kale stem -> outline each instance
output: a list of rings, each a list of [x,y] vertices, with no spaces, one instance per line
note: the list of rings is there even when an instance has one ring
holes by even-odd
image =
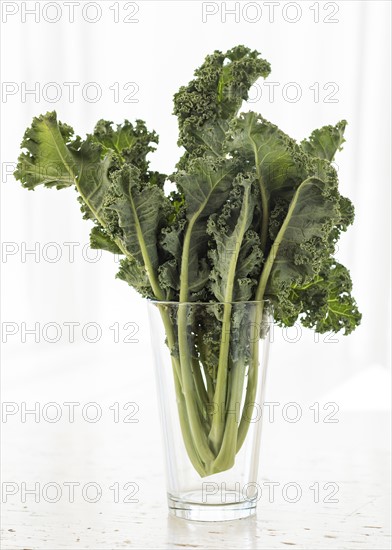
[[[241,417],[238,429],[237,444],[237,452],[239,451],[245,439],[248,432],[251,420],[249,413],[249,405],[254,404],[254,400],[257,392],[259,359],[260,336],[260,332],[263,315],[263,302],[260,305],[256,304],[255,326],[257,332],[252,343],[252,350],[250,355],[246,394]]]
[[[171,357],[175,387],[177,405],[181,430],[186,450],[189,458],[199,475],[203,477],[206,475],[205,467],[195,447],[190,427],[182,389],[181,374],[181,370],[178,358],[175,355],[175,340],[172,322],[170,320],[169,316],[163,307],[158,304],[158,306],[165,329],[168,347],[171,353]]]
[[[230,347],[231,325],[231,316],[233,304],[235,283],[238,259],[241,247],[247,227],[247,221],[249,210],[249,201],[250,187],[246,187],[244,191],[243,206],[243,210],[241,210],[241,224],[238,233],[235,251],[231,256],[228,269],[224,299],[224,311],[223,316],[219,359],[216,388],[214,396],[214,405],[217,409],[213,417],[211,429],[209,435],[209,440],[215,452],[218,453],[220,448],[225,430],[226,416],[226,406],[227,384],[228,367]]]
[[[236,361],[236,363],[231,362],[231,371],[232,371],[230,387],[230,395],[226,412],[226,419],[224,433],[222,443],[217,457],[212,466],[213,473],[224,471],[230,468],[234,465],[237,448],[237,440],[240,410],[241,403],[244,385],[245,373],[246,368],[243,361]]]
[[[195,390],[195,382],[192,371],[188,337],[187,318],[187,314],[189,294],[189,253],[193,228],[209,197],[207,197],[198,210],[193,215],[188,224],[184,239],[181,263],[180,286],[180,292],[178,308],[178,339],[182,388],[187,411],[190,429],[195,448],[203,462],[207,465],[212,462],[215,457],[209,445],[207,434],[208,430],[208,425],[201,419],[196,401],[198,397]]]
[[[222,440],[224,431],[226,410],[225,404],[226,404],[227,383],[228,365],[230,342],[231,313],[232,309],[232,303],[225,303],[221,332],[219,360],[216,385],[213,404],[215,408],[213,412],[212,423],[209,435],[209,440],[215,452],[218,453]]]
[[[209,405],[210,403],[213,399],[214,390],[214,386],[212,378],[209,373],[207,368],[204,364],[203,366],[204,372],[206,378],[207,386],[208,401]],[[212,414],[212,411],[210,411],[210,414]]]
[[[201,420],[197,403],[198,398],[195,389],[195,383],[192,372],[188,337],[187,322],[187,311],[190,304],[184,303],[178,303],[178,337],[182,382],[182,392],[184,396],[193,442],[202,461],[207,465],[215,458],[209,446],[206,432],[207,426]]]
[[[209,404],[211,404],[213,400],[215,379],[214,368],[211,375],[209,371],[209,366],[207,358],[207,346],[203,340],[204,331],[202,327],[202,332],[198,330],[197,339],[197,346],[199,354],[199,360],[206,380],[207,402]],[[212,415],[212,411],[210,407],[209,414]]]
[[[205,421],[209,423],[210,421],[208,408],[209,400],[208,396],[202,376],[199,361],[197,357],[193,356],[192,359],[192,370],[196,388],[198,399],[199,409]]]
[[[182,391],[181,385],[177,375],[178,367],[174,364],[179,362],[174,358],[172,358],[173,370],[178,411],[181,430],[186,450],[189,458],[192,464],[201,477],[207,476],[205,466],[200,457],[196,449],[192,438],[192,434]]]
[[[249,130],[248,137],[252,144],[254,153],[256,171],[259,184],[259,188],[261,197],[261,208],[262,212],[261,227],[261,233],[260,237],[261,241],[261,247],[264,254],[266,253],[266,248],[268,236],[269,214],[269,201],[266,188],[263,179],[260,168],[259,152],[257,148],[257,144],[251,135]],[[251,115],[253,119],[255,116],[255,112]],[[248,127],[251,128],[251,125]]]

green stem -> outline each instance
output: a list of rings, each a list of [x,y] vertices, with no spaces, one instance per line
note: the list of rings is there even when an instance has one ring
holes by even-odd
[[[199,408],[201,414],[206,422],[210,422],[208,409],[209,399],[207,393],[201,373],[199,361],[197,357],[192,357],[192,370],[195,383],[198,400]]]
[[[144,238],[143,232],[141,228],[139,220],[132,196],[132,192],[130,191],[131,202],[130,201],[134,216],[137,236],[139,243],[144,265],[152,288],[154,293],[158,300],[163,300],[165,297],[162,291],[159,286],[157,277],[154,269],[151,263],[150,257],[148,253],[146,244]]]
[[[222,441],[225,424],[226,406],[225,408],[227,386],[228,363],[230,344],[230,334],[232,303],[224,303],[224,310],[221,333],[219,360],[216,384],[213,403],[214,408],[211,428],[209,435],[209,440],[214,451],[218,453]]]
[[[245,363],[237,361],[235,365],[232,362],[231,367],[232,373],[230,387],[230,395],[226,412],[226,418],[224,434],[221,446],[218,455],[213,464],[212,471],[215,473],[227,470],[234,465],[237,447],[237,438],[241,403],[243,391],[245,375]]]
[[[206,475],[205,467],[194,445],[185,403],[182,389],[181,378],[181,370],[178,358],[172,354],[171,358],[173,370],[177,405],[179,417],[182,436],[188,456],[192,464],[202,478]],[[172,324],[168,315],[164,308],[157,304],[159,309],[164,326],[167,339],[167,345],[171,353],[175,348],[175,338]]]
[[[224,299],[224,307],[218,368],[216,388],[214,396],[214,405],[216,409],[213,418],[211,428],[209,435],[209,441],[217,454],[221,445],[225,429],[227,382],[228,365],[230,346],[231,317],[232,305],[238,260],[242,242],[248,225],[249,203],[249,198],[250,188],[248,187],[244,190],[243,205],[241,212],[241,224],[239,228],[236,242],[235,253],[231,255],[228,269]]]
[[[261,233],[260,237],[261,241],[261,247],[264,253],[266,252],[266,247],[268,236],[269,214],[269,202],[268,197],[267,190],[264,184],[263,178],[261,173],[259,155],[256,142],[254,140],[250,132],[251,125],[250,124],[248,137],[252,145],[254,153],[256,170],[261,198],[262,217],[261,222]],[[256,115],[252,115],[253,117]]]
[[[209,198],[209,194],[189,221],[185,234],[184,239],[181,264],[180,283],[180,292],[178,310],[178,338],[180,361],[182,387],[188,415],[189,422],[195,447],[199,455],[205,464],[210,463],[215,457],[209,445],[207,434],[207,426],[201,420],[196,402],[195,382],[193,376],[191,366],[191,360],[189,352],[187,332],[187,313],[189,294],[189,255],[193,228],[198,218],[204,209]]]
[[[259,362],[260,332],[261,325],[263,314],[263,302],[260,305],[256,304],[255,327],[257,332],[252,343],[252,347],[251,356],[249,362],[249,368],[247,382],[246,394],[240,422],[238,429],[237,444],[237,452],[239,451],[245,439],[249,429],[251,419],[251,415],[249,413],[249,408],[254,402],[257,391]]]
[[[209,373],[207,367],[203,364],[203,368],[207,384],[208,403],[210,404],[212,402],[213,398],[214,390],[214,386],[212,378]],[[212,411],[209,412],[212,414]]]
[[[187,324],[187,309],[189,306],[186,302],[178,305],[178,337],[182,382],[182,390],[184,397],[191,431],[194,445],[202,461],[207,465],[215,458],[209,446],[206,431],[206,426],[202,421],[198,409],[197,398],[194,379],[191,366],[191,359],[189,351],[189,346]]]
[[[214,390],[214,384],[213,377],[215,379],[214,372],[212,376],[210,375],[208,362],[206,360],[208,350],[206,345],[203,341],[203,332],[198,331],[197,338],[197,346],[199,354],[199,360],[205,377],[207,389],[207,402],[210,406],[213,400]],[[209,406],[210,414],[212,414],[211,408]]]
[[[174,364],[179,362],[172,357],[173,371],[175,383],[175,388],[177,400],[177,405],[179,417],[182,436],[188,456],[192,464],[201,477],[203,477],[207,475],[204,463],[202,461],[195,447],[191,434],[190,426],[185,403],[180,382],[177,375],[178,367]]]

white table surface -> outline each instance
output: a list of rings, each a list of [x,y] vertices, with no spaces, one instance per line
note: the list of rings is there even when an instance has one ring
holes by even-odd
[[[58,423],[48,423],[41,414],[38,424],[29,418],[23,423],[19,413],[9,417],[2,425],[3,447],[2,482],[16,484],[18,493],[2,499],[2,547],[6,550],[29,549],[145,549],[218,548],[271,549],[291,547],[301,549],[369,549],[380,550],[390,548],[389,529],[390,505],[389,496],[389,415],[385,412],[338,412],[338,423],[315,423],[305,406],[302,420],[294,424],[286,422],[278,415],[275,422],[266,422],[264,426],[259,484],[274,481],[279,483],[273,503],[269,501],[268,492],[263,490],[256,517],[235,522],[205,523],[189,522],[168,516],[166,503],[162,453],[154,386],[151,382],[151,369],[145,365],[147,372],[134,368],[128,380],[120,377],[120,369],[106,361],[104,354],[100,359],[101,367],[86,364],[87,358],[80,354],[79,363],[65,353],[54,361],[34,359],[35,372],[27,362],[12,369],[7,368],[5,401],[45,404],[49,402],[79,401],[82,405],[90,401],[98,402],[104,414],[98,423],[85,422],[77,412],[74,424],[63,418]],[[113,422],[113,412],[108,409],[113,402],[125,403],[129,401],[139,403],[138,423]],[[110,489],[116,481],[121,489],[126,482],[138,484],[137,503],[121,502],[128,491],[120,489],[120,502],[114,502],[114,491]],[[97,503],[86,502],[80,489],[88,482],[99,484],[103,495]],[[53,504],[43,497],[43,486],[50,482],[58,483],[63,492],[59,501]],[[303,494],[296,504],[283,499],[283,486],[289,482],[298,484]],[[337,503],[324,503],[326,483],[338,484]],[[29,494],[22,503],[21,490],[23,481],[28,489],[39,482],[39,503]],[[69,501],[65,482],[79,482],[73,503]],[[310,486],[319,483],[321,501],[316,503]],[[62,360],[69,365],[65,370]]]

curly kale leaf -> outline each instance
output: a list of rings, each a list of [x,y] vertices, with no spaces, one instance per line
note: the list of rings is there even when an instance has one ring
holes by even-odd
[[[300,317],[304,326],[313,326],[319,331],[333,330],[337,332],[344,327],[347,334],[361,319],[351,294],[351,282],[348,271],[341,266],[334,271],[336,265],[331,258],[334,250],[336,228],[342,220],[341,198],[329,181],[324,181],[311,177],[304,181],[298,188],[289,206],[287,214],[275,238],[261,276],[258,292],[269,297],[273,302],[275,319],[281,324],[290,326]]]
[[[271,270],[269,282],[272,288],[277,285],[298,282],[302,283],[309,282],[320,270],[325,255],[333,252],[328,240],[330,233],[340,218],[339,205],[334,196],[329,193],[328,183],[312,178],[308,178],[299,186],[289,207],[287,215],[271,248],[271,253],[274,257],[274,262]]]
[[[210,285],[212,293],[217,301],[226,302],[250,300],[257,282],[257,277],[261,267],[262,257],[259,238],[251,228],[257,196],[253,189],[254,181],[241,177],[237,177],[233,188],[220,214],[216,213],[210,216],[207,226],[208,234],[212,237],[214,246],[209,253],[212,269],[210,276]]]
[[[149,161],[146,159],[148,154],[156,150],[155,145],[159,143],[159,138],[156,132],[148,130],[144,121],[140,120],[136,120],[135,126],[127,120],[113,128],[112,121],[100,120],[96,125],[91,138],[103,146],[103,151],[114,151],[118,158],[120,164],[125,163],[134,165],[140,170],[141,176],[144,181],[148,181],[162,187],[166,177],[164,174],[149,171]]]
[[[308,158],[295,141],[273,124],[254,112],[242,113],[242,114],[232,121],[226,140],[226,148],[234,157],[239,159],[245,169],[252,170],[256,172],[260,187],[261,199],[269,202],[274,195],[279,197],[292,196],[299,183],[308,176]]]
[[[140,170],[134,166],[125,164],[121,169],[112,174],[112,185],[106,194],[103,215],[106,228],[111,238],[118,240],[129,256],[135,259],[139,266],[144,266],[156,297],[163,300],[163,295],[158,280],[158,269],[160,264],[158,248],[158,238],[162,221],[166,219],[170,205],[162,190],[158,186],[149,184],[142,181]]]
[[[208,281],[209,275],[207,264],[208,248],[207,222],[210,215],[221,210],[229,195],[235,175],[235,165],[230,160],[222,159],[202,158],[204,159],[194,159],[190,164],[187,171],[178,172],[175,179],[185,198],[185,217],[188,222],[184,232],[182,252],[180,277],[181,281],[181,290],[180,301],[188,301],[193,290],[197,294]]]
[[[122,254],[121,250],[115,242],[109,235],[106,230],[102,227],[97,225],[91,230],[90,235],[90,248],[95,249],[99,249],[104,250],[110,252],[114,254]]]
[[[317,333],[332,332],[338,332],[344,328],[344,334],[349,334],[360,324],[361,318],[355,299],[351,296],[352,282],[348,270],[331,257],[323,266],[316,277],[308,283],[301,285],[292,285],[287,297],[291,304],[294,314],[283,318],[284,324],[290,326],[296,321],[298,314],[301,314],[301,322],[304,326],[315,329]]]
[[[186,220],[183,216],[183,212],[176,211],[177,216],[173,218],[171,225],[162,229],[159,242],[162,253],[163,262],[159,268],[158,276],[160,285],[165,291],[167,300],[178,301],[179,297],[180,283],[180,276],[181,260],[184,232],[186,225]]]
[[[330,161],[334,159],[336,152],[342,150],[342,145],[345,141],[344,136],[344,132],[348,121],[342,120],[334,126],[325,126],[319,129],[314,130],[308,140],[303,140],[301,143],[302,148],[308,153],[313,156]]]
[[[94,221],[95,225],[90,234],[90,246],[126,256],[119,277],[135,284],[146,295],[151,295],[143,273],[151,271],[153,291],[156,297],[163,296],[156,279],[159,262],[157,248],[158,233],[167,220],[171,208],[168,199],[164,201],[164,195],[155,173],[144,172],[129,163],[135,154],[136,163],[145,171],[148,166],[145,156],[152,148],[149,144],[150,140],[156,140],[156,133],[148,133],[143,122],[138,121],[134,128],[128,121],[114,131],[109,123],[102,121],[97,125],[94,135],[90,135],[83,141],[78,137],[74,138],[72,128],[57,121],[56,113],[52,112],[34,119],[31,127],[26,132],[21,146],[28,151],[20,155],[15,177],[28,189],[33,189],[39,185],[61,189],[74,185],[79,194],[79,198],[85,218]],[[141,280],[140,286],[136,284],[138,272]],[[147,202],[141,205],[136,202],[140,199]],[[146,255],[141,254],[145,243]],[[125,230],[121,227],[120,223],[124,224]],[[151,181],[146,181],[150,175]],[[119,166],[125,162],[120,170]]]
[[[115,277],[126,282],[144,297],[151,299],[155,299],[156,297],[153,290],[145,268],[138,261],[133,258],[125,258],[120,261],[120,270]]]
[[[276,200],[290,200],[299,184],[310,174],[308,165],[310,157],[300,148],[296,142],[274,125],[259,115],[253,112],[242,114],[231,122],[229,131],[226,138],[225,149],[240,163],[243,171],[253,172],[257,178],[260,195],[260,200],[258,209],[261,220],[260,235],[262,251],[266,254],[269,244],[269,234],[270,212]]]
[[[28,151],[20,155],[15,175],[22,183],[25,188],[32,189],[40,185],[61,189],[74,185],[79,194],[79,198],[85,218],[95,221],[101,236],[102,224],[102,209],[105,193],[111,184],[109,174],[116,164],[113,151],[109,150],[103,151],[103,147],[89,136],[83,142],[80,137],[73,138],[73,128],[58,121],[55,111],[33,119],[32,126],[27,129],[21,146]],[[91,237],[94,246],[98,246],[98,234],[94,233]],[[106,249],[110,244],[107,238],[100,240]]]
[[[179,165],[183,169],[189,160],[209,152],[220,154],[221,145],[223,141],[227,122],[236,116],[244,100],[248,99],[249,90],[259,77],[267,77],[270,72],[270,66],[267,61],[259,57],[259,53],[243,46],[238,46],[224,53],[217,51],[207,56],[202,66],[195,71],[195,78],[186,86],[181,87],[174,97],[174,114],[178,117],[179,131],[178,145],[183,146],[186,152]]]
[[[17,167],[14,173],[15,178],[21,181],[23,187],[32,190],[39,185],[61,189],[74,185],[80,171],[83,162],[89,164],[96,161],[96,151],[92,145],[89,151],[84,147],[85,159],[81,156],[80,149],[81,141],[79,137],[74,138],[74,130],[69,126],[57,121],[56,112],[49,112],[45,114],[34,118],[31,127],[26,130],[20,148],[28,150],[20,154]]]

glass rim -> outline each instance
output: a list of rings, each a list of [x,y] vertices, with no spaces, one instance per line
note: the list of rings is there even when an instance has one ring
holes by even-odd
[[[181,301],[159,300],[147,298],[147,302],[150,304],[159,305],[177,306],[184,305],[198,305],[202,306],[225,305],[230,305],[253,304],[266,304],[268,305],[273,303],[270,299],[257,300],[241,301],[231,301],[226,302],[214,301],[207,302],[197,301],[193,302],[189,301],[179,302]]]

